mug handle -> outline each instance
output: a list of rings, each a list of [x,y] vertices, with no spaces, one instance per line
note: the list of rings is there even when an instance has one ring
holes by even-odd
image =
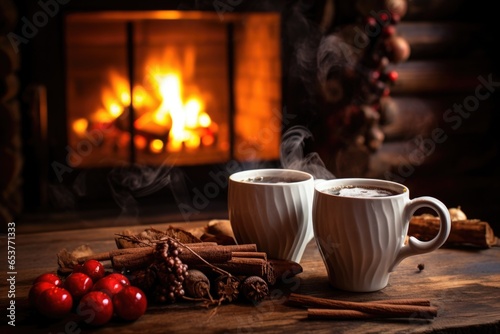
[[[451,228],[451,220],[449,211],[445,205],[434,197],[422,196],[409,201],[406,205],[403,212],[403,218],[405,222],[409,222],[412,216],[417,209],[424,207],[428,207],[434,210],[438,215],[440,219],[440,228],[438,233],[431,241],[422,241],[412,236],[409,237],[408,243],[401,248],[394,262],[389,271],[393,271],[396,266],[404,259],[410,256],[431,252],[442,246],[448,238]]]

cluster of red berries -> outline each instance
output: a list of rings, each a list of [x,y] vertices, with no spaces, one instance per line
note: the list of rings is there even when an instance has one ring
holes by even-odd
[[[119,273],[107,273],[102,263],[96,260],[89,260],[75,267],[72,273],[63,280],[57,275],[53,273],[44,273],[35,279],[29,293],[30,304],[37,309],[40,314],[50,318],[61,319],[74,312],[85,322],[91,325],[98,326],[106,324],[115,316],[120,319],[127,321],[135,321],[145,313],[147,306],[146,296],[142,290],[137,287],[131,285],[127,277]]]

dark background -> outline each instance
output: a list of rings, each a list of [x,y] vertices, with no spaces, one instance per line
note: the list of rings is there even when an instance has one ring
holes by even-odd
[[[303,125],[311,130],[314,137],[306,142],[306,153],[318,152],[326,167],[337,177],[359,176],[395,179],[411,188],[411,197],[427,195],[439,198],[449,207],[460,206],[468,216],[490,222],[498,236],[500,232],[498,196],[500,192],[499,161],[499,139],[498,86],[456,130],[443,117],[446,111],[475,93],[480,77],[491,78],[498,83],[498,26],[496,14],[488,1],[408,1],[408,12],[396,29],[409,41],[412,52],[406,63],[390,65],[401,74],[390,95],[397,107],[392,119],[381,128],[387,133],[382,148],[363,156],[348,155],[341,158],[325,138],[332,129],[326,121],[333,111],[321,103],[321,95],[315,82],[316,71],[314,55],[323,36],[336,33],[343,25],[353,23],[359,16],[353,4],[334,0],[335,10],[329,24],[325,24],[325,6],[329,1],[244,1],[232,7],[235,12],[256,11],[274,11],[282,13],[282,47],[283,105],[289,113],[297,116],[292,123],[283,125],[283,132],[293,125]],[[203,10],[214,11],[214,1],[110,1],[106,2],[71,0],[27,43],[22,46],[20,67],[17,73],[21,84],[16,98],[20,100],[23,169],[19,176],[22,204],[12,211],[12,217],[38,224],[48,224],[60,221],[77,226],[95,221],[102,225],[124,216],[134,217],[133,222],[147,222],[184,219],[177,205],[182,202],[192,202],[196,192],[210,181],[209,171],[227,173],[226,164],[195,167],[177,167],[170,171],[173,181],[159,192],[144,198],[132,198],[133,208],[116,202],[104,181],[111,170],[78,171],[59,184],[47,164],[54,160],[63,161],[66,134],[64,112],[64,73],[63,14],[68,11],[160,9]],[[435,128],[442,128],[447,137],[446,141],[439,143],[423,163],[408,171],[407,160],[417,137],[427,138]],[[40,142],[36,119],[31,106],[33,85],[43,85],[47,87],[49,109],[48,114],[48,137],[45,143]],[[219,195],[189,218],[193,220],[226,216],[225,190],[222,186]],[[40,8],[36,1],[21,0],[15,2],[19,18],[31,18]],[[278,161],[239,163],[239,168],[280,166]],[[73,185],[84,180],[85,196],[81,195]],[[139,175],[145,170],[136,166],[130,170],[133,175]],[[20,32],[23,23],[19,21],[14,31]],[[310,59],[305,63],[300,59],[305,53]]]

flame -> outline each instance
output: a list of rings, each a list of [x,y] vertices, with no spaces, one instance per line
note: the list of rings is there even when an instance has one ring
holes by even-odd
[[[127,80],[118,73],[114,71],[110,71],[109,75],[111,84],[113,88],[114,92],[118,98],[120,103],[124,106],[125,106],[129,105],[131,101],[130,96],[130,86]]]
[[[145,149],[147,145],[147,140],[144,136],[140,135],[136,135],[135,137],[134,135],[134,145],[139,149]]]
[[[187,48],[183,66],[175,59],[175,52],[170,49],[166,50],[162,57],[156,58],[151,57],[146,63],[145,70],[146,75],[143,81],[143,85],[135,85],[133,91],[133,98],[131,102],[130,86],[127,78],[116,71],[108,71],[109,85],[101,89],[101,105],[91,117],[94,122],[112,122],[123,114],[132,102],[137,115],[134,126],[144,134],[151,134],[152,138],[142,136],[134,141],[137,148],[142,149],[147,147],[151,152],[158,153],[162,152],[166,145],[166,150],[170,152],[176,152],[184,149],[195,149],[201,146],[211,146],[215,141],[213,130],[208,134],[203,129],[213,128],[214,123],[205,109],[205,104],[200,95],[186,92],[181,69],[188,78],[194,77],[196,52],[192,49]],[[82,119],[74,121],[73,126],[75,133],[80,134],[86,130],[87,126]]]
[[[73,124],[72,128],[75,133],[80,136],[83,136],[87,130],[89,123],[87,119],[83,118],[79,118],[73,122]]]
[[[151,152],[155,153],[159,153],[163,150],[164,146],[164,144],[162,140],[158,139],[153,139],[150,144],[150,148]]]
[[[163,125],[171,124],[168,137],[167,150],[171,152],[175,152],[179,151],[184,147],[190,149],[198,148],[201,144],[201,136],[195,129],[202,127],[208,127],[211,123],[211,119],[204,110],[205,107],[202,99],[196,96],[191,96],[187,99],[183,98],[184,94],[183,87],[182,76],[179,72],[166,70],[155,66],[151,72],[149,77],[153,79],[153,86],[157,87],[158,92],[161,97],[161,104],[153,113],[152,119],[158,124]]]

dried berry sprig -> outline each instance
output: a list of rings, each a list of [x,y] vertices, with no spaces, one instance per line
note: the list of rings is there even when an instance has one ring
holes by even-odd
[[[178,256],[183,250],[179,248],[179,244],[174,238],[170,238],[163,242],[157,242],[155,246],[155,255],[158,261],[152,264],[156,272],[156,276],[159,283],[155,290],[155,297],[158,302],[175,302],[178,298],[182,298],[185,293],[183,283],[188,275],[187,269],[187,265],[182,263]]]

